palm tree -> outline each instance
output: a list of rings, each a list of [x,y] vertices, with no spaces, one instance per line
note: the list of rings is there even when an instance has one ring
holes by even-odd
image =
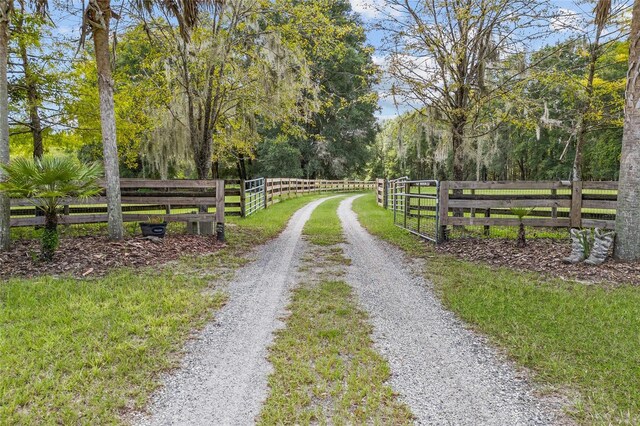
[[[43,212],[45,222],[42,237],[42,260],[51,260],[58,245],[58,213],[64,199],[71,197],[86,199],[101,192],[102,188],[98,184],[98,180],[103,174],[102,166],[97,163],[83,164],[69,157],[47,157],[40,159],[17,158],[8,164],[1,167],[6,177],[5,181],[0,184],[0,189],[10,198],[26,198],[38,209]]]
[[[628,76],[625,98],[625,111],[620,170],[616,224],[616,237],[614,254],[617,259],[625,261],[634,261],[640,259],[640,211],[639,207],[640,203],[640,0],[634,0],[630,37],[630,48]]]
[[[516,246],[519,248],[522,248],[526,247],[526,236],[524,223],[523,218],[527,216],[533,212],[534,208],[511,208],[511,213],[517,216],[520,221],[518,234]]]

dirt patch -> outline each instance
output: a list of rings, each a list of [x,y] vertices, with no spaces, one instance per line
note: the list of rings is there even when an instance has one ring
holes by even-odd
[[[21,277],[32,277],[46,274],[82,277],[94,277],[104,275],[115,268],[124,267],[140,267],[164,264],[185,255],[205,254],[219,250],[223,245],[212,236],[180,235],[169,235],[158,241],[153,241],[140,237],[129,237],[122,241],[114,242],[104,237],[96,237],[90,236],[82,237],[62,238],[58,249],[51,262],[43,262],[39,260],[40,244],[38,240],[25,239],[14,242],[10,251],[0,253],[0,278]]]
[[[447,253],[464,260],[486,263],[493,266],[502,266],[515,269],[539,272],[555,277],[597,283],[629,284],[640,285],[640,262],[632,263],[625,263],[617,262],[610,258],[603,264],[597,267],[582,263],[573,265],[562,263],[562,259],[571,253],[570,241],[545,239],[529,240],[525,248],[516,248],[514,240],[502,239],[459,239],[446,242],[435,249],[439,252]]]

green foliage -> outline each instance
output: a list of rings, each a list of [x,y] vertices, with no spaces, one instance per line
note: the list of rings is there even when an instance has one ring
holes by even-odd
[[[516,216],[521,220],[525,217],[531,214],[534,210],[534,208],[523,208],[514,207],[510,208],[511,213]]]
[[[268,138],[258,144],[256,163],[254,172],[257,176],[272,177],[284,177],[299,178],[303,177],[303,171],[300,166],[302,154],[298,148],[289,144],[287,140],[280,140],[281,138],[274,140]]]
[[[97,163],[83,164],[70,157],[58,157],[46,156],[41,159],[16,158],[7,165],[1,166],[6,177],[5,181],[0,183],[0,189],[13,198],[25,198],[45,214],[45,228],[42,235],[42,256],[44,260],[51,260],[54,252],[58,245],[57,218],[59,206],[65,198],[72,197],[86,199],[101,192],[102,188],[98,184],[98,179],[103,175],[102,166]]]
[[[464,161],[465,179],[498,180],[552,180],[569,178],[575,153],[575,136],[581,116],[587,121],[583,165],[583,180],[616,180],[618,175],[622,130],[622,119],[628,55],[628,42],[612,41],[604,46],[597,62],[591,97],[586,95],[587,42],[581,38],[553,46],[542,47],[531,55],[530,62],[537,64],[528,71],[528,78],[517,84],[511,84],[509,92],[484,105],[480,121],[474,125],[482,129],[479,135],[467,138],[464,143]],[[452,152],[450,131],[443,124],[442,116],[431,109],[425,108],[419,112],[406,113],[384,125],[377,137],[373,161],[368,168],[379,172],[371,175],[393,177],[408,175],[417,178],[425,177],[442,179],[451,177]],[[503,67],[519,66],[516,57],[502,59]],[[500,75],[488,75],[500,82]]]
[[[287,42],[300,46],[311,65],[311,78],[318,83],[320,108],[311,115],[307,122],[297,123],[301,131],[288,136],[288,143],[300,152],[299,168],[305,177],[336,178],[363,175],[370,156],[369,146],[373,143],[377,128],[375,116],[378,98],[373,86],[378,82],[378,69],[372,59],[373,49],[367,45],[363,25],[351,11],[350,4],[345,1],[334,1],[302,2],[287,0],[276,1],[274,21]],[[262,133],[266,136],[265,143],[277,140],[276,135],[287,130],[280,127]],[[260,151],[257,159],[261,162]]]

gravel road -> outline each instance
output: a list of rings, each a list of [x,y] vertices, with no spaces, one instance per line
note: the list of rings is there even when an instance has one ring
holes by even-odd
[[[557,410],[546,401],[535,397],[529,385],[505,359],[461,323],[452,313],[444,309],[433,293],[428,282],[412,274],[409,266],[403,268],[403,252],[370,235],[359,223],[351,208],[354,196],[341,203],[338,211],[349,244],[345,245],[346,255],[353,261],[347,276],[348,283],[353,286],[363,307],[369,312],[374,331],[375,348],[389,361],[392,373],[390,385],[411,408],[418,424],[433,425],[550,425],[562,422]]]
[[[301,231],[312,212],[321,202],[333,197],[329,197],[309,203],[293,215],[285,231],[276,239],[261,248],[257,260],[240,270],[229,287],[229,302],[216,315],[214,321],[208,324],[195,340],[188,343],[181,368],[164,378],[164,387],[153,397],[149,410],[150,415],[137,417],[133,422],[142,425],[244,425],[253,424],[267,395],[267,378],[272,369],[266,358],[267,350],[273,339],[273,332],[282,325],[280,319],[288,302],[289,290],[293,284],[300,253],[297,249],[301,244]]]

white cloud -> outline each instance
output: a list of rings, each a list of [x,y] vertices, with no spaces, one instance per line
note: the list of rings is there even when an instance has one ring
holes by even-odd
[[[360,14],[363,18],[368,19],[374,19],[380,16],[379,10],[379,6],[384,2],[380,0],[350,0],[351,6],[353,11]]]
[[[555,31],[572,31],[576,29],[580,29],[584,24],[580,18],[580,14],[573,10],[565,8],[559,8],[556,13],[551,19],[549,24],[551,29]]]

